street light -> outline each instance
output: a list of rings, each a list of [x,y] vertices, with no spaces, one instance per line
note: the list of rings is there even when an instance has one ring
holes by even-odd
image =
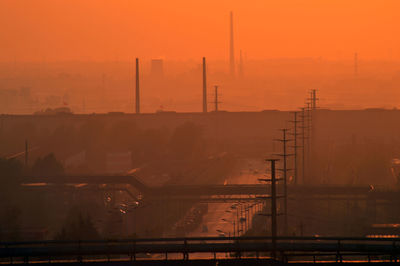
[[[221,220],[228,223],[232,223],[233,225],[233,236],[235,237],[236,236],[235,229],[236,225],[235,227],[236,224],[234,219],[233,222],[228,220],[224,218],[221,219]],[[229,234],[229,238],[230,236],[230,231],[228,232]]]

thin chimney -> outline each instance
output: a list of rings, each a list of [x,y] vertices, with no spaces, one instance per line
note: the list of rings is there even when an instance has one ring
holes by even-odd
[[[234,49],[234,39],[233,22],[233,12],[230,12],[230,74],[233,78],[235,75],[235,66]]]
[[[140,59],[136,58],[136,96],[135,101],[136,99],[136,104],[135,109],[136,107],[136,113],[139,114],[140,114],[140,99],[139,82],[139,60]]]
[[[206,59],[207,58],[203,57],[203,89],[203,113],[207,113],[207,90],[206,73]]]

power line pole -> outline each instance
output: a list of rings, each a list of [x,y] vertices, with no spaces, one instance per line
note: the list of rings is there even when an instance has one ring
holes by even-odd
[[[297,140],[298,140],[297,136],[302,134],[299,134],[298,131],[298,125],[300,121],[298,120],[298,116],[299,112],[295,111],[294,113],[293,111],[294,118],[291,122],[293,123],[294,132],[292,133],[288,133],[291,134],[293,137],[294,145],[292,146],[294,150],[294,184],[296,184],[297,186],[298,180],[298,161],[297,163],[298,157],[297,148],[302,146],[298,146]]]
[[[214,99],[215,110],[216,112],[220,109],[218,109],[218,104],[222,102],[219,102],[218,99],[218,85],[216,85],[215,88],[215,101]]]
[[[313,89],[311,92],[312,109],[312,110],[316,110],[317,108],[317,102],[319,99],[318,97],[317,99],[316,93],[316,89]]]
[[[300,123],[301,121],[301,127],[300,127],[302,131],[301,135],[302,137],[302,147],[301,145],[302,151],[302,181],[304,185],[306,182],[305,159],[305,148],[306,142],[305,144],[306,138],[306,131],[305,133],[306,126],[305,122],[306,123],[305,109],[303,106],[301,109],[301,118]]]
[[[316,158],[315,153],[316,133],[316,125],[317,117],[318,115],[316,111],[317,109],[317,102],[319,99],[318,97],[317,99],[316,91],[314,88],[312,91],[312,106],[311,113],[312,117],[311,124],[311,128],[310,151],[310,157],[313,162]],[[312,171],[311,174],[314,175],[314,171]]]
[[[287,168],[287,157],[291,156],[293,154],[288,154],[287,151],[287,142],[291,141],[291,139],[287,139],[287,132],[290,130],[285,128],[281,129],[282,133],[283,134],[282,139],[275,139],[275,141],[277,141],[282,142],[283,146],[283,153],[281,154],[274,154],[283,158],[283,168],[281,169],[277,169],[283,172],[283,179],[284,185],[283,189],[284,207],[284,231],[287,236],[288,229],[287,208],[287,173],[290,169]]]
[[[307,175],[308,173],[309,177],[312,177],[312,169],[311,156],[310,158],[311,152],[311,145],[313,137],[312,132],[313,125],[312,124],[313,120],[312,116],[313,114],[312,110],[313,100],[311,102],[307,102],[306,116],[307,118],[307,149],[306,158],[307,156],[306,162],[307,162],[306,166],[307,170]]]
[[[272,162],[271,163],[271,226],[272,246],[272,253],[271,251],[272,258],[276,258],[276,248],[277,228],[277,207],[276,180],[276,172],[275,167],[276,161],[280,161],[277,159],[267,159],[266,161]]]
[[[282,195],[277,196],[277,190],[276,186],[277,182],[282,180],[282,178],[276,178],[276,163],[280,159],[266,159],[267,162],[271,162],[271,168],[270,166],[271,174],[271,178],[265,178],[257,179],[260,181],[270,183],[270,191],[269,191],[271,196],[264,197],[260,197],[260,199],[264,198],[266,200],[260,203],[264,203],[266,208],[268,201],[271,200],[271,213],[260,213],[260,215],[271,217],[271,234],[272,246],[271,255],[274,259],[276,256],[276,239],[278,234],[277,221],[277,216],[282,214],[277,214],[277,202],[278,198],[282,198]],[[261,211],[263,210],[263,206],[261,206]],[[267,230],[268,232],[268,227]]]
[[[310,148],[311,130],[312,122],[311,103],[309,102],[307,102],[306,105],[306,113],[307,123],[306,127],[307,131],[307,151],[309,154]]]

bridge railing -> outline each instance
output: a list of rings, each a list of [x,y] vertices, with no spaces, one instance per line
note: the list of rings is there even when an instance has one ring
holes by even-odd
[[[30,261],[45,261],[54,262],[61,261],[108,260],[117,259],[121,260],[152,259],[161,259],[172,258],[189,259],[189,254],[201,254],[201,258],[217,259],[219,253],[223,258],[269,257],[271,253],[278,254],[281,260],[298,260],[305,257],[316,259],[318,257],[328,257],[332,260],[342,261],[344,257],[360,260],[361,257],[369,260],[374,257],[396,261],[400,254],[400,238],[375,238],[353,237],[276,237],[276,246],[272,245],[272,236],[259,236],[257,237],[201,237],[179,238],[153,238],[133,239],[99,240],[65,241],[52,241],[0,242],[0,258],[3,262]]]

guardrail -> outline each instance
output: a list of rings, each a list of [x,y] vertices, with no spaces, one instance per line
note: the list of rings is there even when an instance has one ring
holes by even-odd
[[[29,262],[55,262],[77,261],[81,262],[88,261],[134,260],[143,259],[159,260],[172,259],[180,259],[187,260],[195,258],[210,259],[233,258],[237,259],[246,258],[271,258],[270,254],[278,254],[274,259],[286,262],[310,260],[315,262],[320,260],[341,262],[346,261],[370,261],[374,260],[385,261],[397,261],[400,256],[400,238],[372,238],[330,237],[276,237],[276,248],[272,244],[273,238],[268,236],[258,237],[208,237],[140,239],[100,240],[68,241],[40,241],[18,242],[0,242],[0,259],[2,263]]]

